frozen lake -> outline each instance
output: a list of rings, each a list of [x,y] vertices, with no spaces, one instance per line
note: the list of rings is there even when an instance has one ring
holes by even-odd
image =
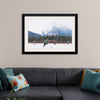
[[[69,50],[67,51],[72,50],[73,50],[72,44],[66,44],[68,43],[60,44],[61,43],[57,44],[50,43],[44,46],[44,44],[42,43],[34,43],[36,44],[32,43],[28,43],[27,48],[27,50],[32,51],[40,51],[41,50],[45,51],[48,50],[46,51],[51,50],[51,51],[54,50],[58,50],[56,51],[63,50],[61,51],[65,50]]]

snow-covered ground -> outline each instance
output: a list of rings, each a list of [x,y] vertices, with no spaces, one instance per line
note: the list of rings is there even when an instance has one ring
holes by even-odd
[[[50,43],[44,46],[44,44],[42,43],[34,43],[36,44],[32,43],[34,44],[30,43],[29,42],[27,49],[27,50],[31,51],[40,50],[72,50],[72,44],[66,44],[68,43],[64,44],[55,44],[55,46],[52,42],[50,45]]]

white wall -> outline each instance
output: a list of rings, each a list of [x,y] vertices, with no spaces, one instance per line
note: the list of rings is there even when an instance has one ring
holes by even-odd
[[[100,0],[0,0],[0,67],[29,67],[27,66],[32,67],[99,67],[100,69]],[[78,55],[31,55],[23,55],[21,54],[22,46],[21,48],[22,40],[22,25],[21,27],[22,22],[21,17],[22,13],[69,13],[78,13],[78,18],[79,16],[78,23],[78,48]]]

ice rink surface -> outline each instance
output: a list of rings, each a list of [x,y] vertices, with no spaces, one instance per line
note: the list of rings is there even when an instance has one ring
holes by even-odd
[[[63,49],[67,49],[68,50],[72,48],[72,44],[66,44],[68,43],[60,44],[61,43],[57,44],[51,43],[50,45],[50,43],[44,46],[44,44],[42,43],[34,43],[36,44],[32,43],[29,43],[28,46],[28,50],[37,50],[35,49],[48,50],[46,49],[51,50],[55,49],[53,50],[57,49],[55,50],[61,49],[59,50]]]

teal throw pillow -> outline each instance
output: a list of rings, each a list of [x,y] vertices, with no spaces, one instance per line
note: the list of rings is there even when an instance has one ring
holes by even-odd
[[[2,84],[3,90],[6,90],[8,87],[9,83],[7,79],[7,75],[1,67],[0,69],[0,79]]]
[[[14,73],[12,68],[7,68],[2,70],[4,70],[4,71],[7,75],[8,77],[8,75],[13,76],[14,76]],[[9,83],[7,90],[11,90],[11,85]]]
[[[12,68],[6,68],[8,69],[3,69],[6,74],[12,76],[14,76],[14,73]]]
[[[0,91],[3,91],[1,80],[0,81]]]
[[[85,75],[83,81],[82,85],[81,85],[80,89],[87,90],[93,92],[100,93],[100,72],[95,72],[88,69],[86,69]]]

